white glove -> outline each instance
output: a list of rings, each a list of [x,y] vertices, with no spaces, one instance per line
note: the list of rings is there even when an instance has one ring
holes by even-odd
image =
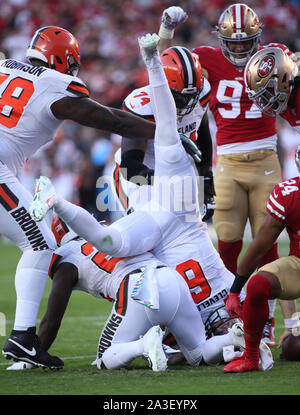
[[[160,29],[158,35],[163,38],[169,39],[173,38],[175,28],[180,24],[184,22],[187,18],[188,17],[186,12],[180,7],[176,6],[171,6],[163,11]]]

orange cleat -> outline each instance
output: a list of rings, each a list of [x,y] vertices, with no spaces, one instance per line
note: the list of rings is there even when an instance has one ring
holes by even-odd
[[[223,368],[223,372],[226,373],[238,373],[250,371],[258,371],[259,369],[259,360],[255,360],[251,359],[248,358],[243,355],[242,357],[238,358],[235,359],[228,364]]]

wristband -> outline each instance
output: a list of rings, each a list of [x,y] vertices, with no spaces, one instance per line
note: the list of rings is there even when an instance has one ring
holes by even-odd
[[[244,286],[248,278],[240,276],[240,275],[236,273],[235,278],[235,279],[230,290],[230,292],[235,293],[240,293],[240,292]]]
[[[293,318],[284,319],[284,323],[285,329],[290,330],[299,328],[300,324],[299,317],[297,316]]]
[[[173,39],[174,35],[174,29],[170,29],[166,28],[162,23],[161,25],[158,34],[159,37],[165,39]]]

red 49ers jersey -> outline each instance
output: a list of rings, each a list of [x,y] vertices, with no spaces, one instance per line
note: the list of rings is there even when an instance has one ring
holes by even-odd
[[[245,86],[243,78],[244,74],[244,67],[240,70],[226,59],[223,54],[221,48],[205,47],[198,47],[193,50],[199,57],[202,67],[208,71],[209,79],[211,86],[211,98],[209,106],[215,119],[217,129],[216,138],[217,146],[236,143],[249,142],[270,137],[276,134],[275,119],[261,113],[257,106],[250,100],[245,90]],[[287,53],[291,53],[286,46],[279,44],[269,44],[268,47],[273,46],[280,47]]]
[[[285,224],[290,240],[290,255],[294,255],[300,258],[300,218],[299,214],[300,210],[300,177],[295,177],[293,178],[278,184],[274,188],[270,196],[267,206],[267,211],[276,219]]]
[[[294,99],[293,104],[289,105],[288,106],[286,110],[286,111],[281,114],[281,117],[287,120],[292,127],[300,134],[300,87],[298,87]],[[300,138],[299,141],[300,143]]]

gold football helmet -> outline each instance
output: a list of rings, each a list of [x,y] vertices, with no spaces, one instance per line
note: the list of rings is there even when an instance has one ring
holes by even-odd
[[[230,6],[224,11],[220,17],[216,28],[221,45],[221,48],[224,56],[234,65],[244,67],[251,55],[257,51],[260,36],[262,31],[258,16],[252,9],[245,4],[238,3]],[[229,49],[228,45],[228,41],[233,42],[243,42],[252,41],[252,44],[249,49],[237,52]]]
[[[274,47],[268,47],[260,50],[253,55],[246,66],[244,73],[244,79],[248,96],[259,108],[265,114],[273,117],[285,111],[290,95],[294,83],[294,79],[297,74],[298,70],[296,63],[280,48]]]

